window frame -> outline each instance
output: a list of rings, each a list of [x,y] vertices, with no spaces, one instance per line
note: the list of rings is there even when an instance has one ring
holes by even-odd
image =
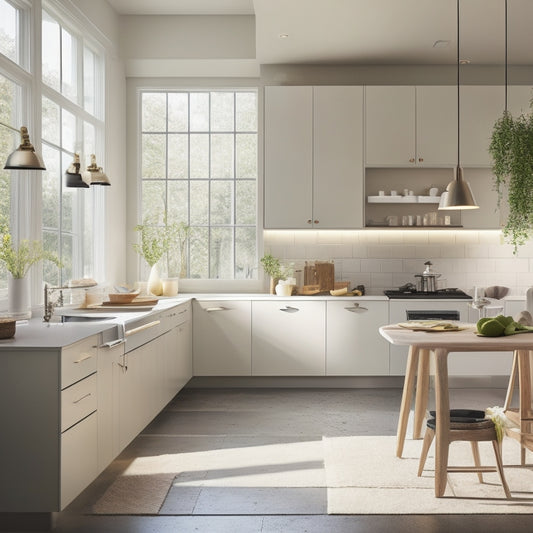
[[[218,83],[210,83],[206,79],[206,85],[189,85],[171,84],[163,86],[144,83],[134,87],[135,111],[135,143],[130,145],[137,155],[135,162],[135,212],[129,211],[128,219],[132,228],[137,224],[141,224],[142,207],[142,94],[146,92],[239,92],[254,91],[257,96],[257,167],[256,190],[256,222],[255,226],[257,263],[257,277],[253,279],[200,279],[190,278],[180,279],[180,291],[189,293],[196,292],[226,291],[231,292],[249,292],[262,291],[265,279],[259,263],[263,247],[263,212],[262,205],[263,201],[262,144],[262,115],[263,101],[262,92],[257,84],[239,83],[223,86]],[[142,280],[146,278],[143,267],[143,259],[137,254],[128,256],[135,259],[133,268],[129,267],[129,278]],[[138,242],[136,233],[132,232],[133,242]],[[131,107],[127,110],[130,117],[133,111]]]

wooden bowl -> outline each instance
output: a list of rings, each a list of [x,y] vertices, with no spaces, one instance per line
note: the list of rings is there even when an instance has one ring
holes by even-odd
[[[16,329],[16,321],[14,318],[10,318],[6,317],[7,318],[0,318],[0,339],[6,339],[14,337]]]
[[[130,303],[138,296],[139,292],[132,292],[130,293],[109,293],[108,295],[110,303],[122,304],[126,304]]]

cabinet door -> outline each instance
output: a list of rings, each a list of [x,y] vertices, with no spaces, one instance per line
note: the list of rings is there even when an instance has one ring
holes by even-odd
[[[175,387],[174,395],[182,389],[188,382],[192,378],[193,374],[192,345],[192,333],[191,328],[192,324],[190,320],[189,320],[181,324],[176,328],[177,334],[177,359],[175,369],[175,379],[174,383]]]
[[[455,166],[457,162],[457,88],[452,86],[416,86],[416,126],[417,164],[427,166]]]
[[[367,166],[406,166],[415,165],[415,88],[411,86],[366,86],[365,91],[365,132],[366,148],[365,161]]]
[[[193,305],[193,363],[195,376],[239,376],[251,374],[251,301],[198,301],[194,300]]]
[[[462,86],[460,90],[460,126],[461,162],[464,167],[490,167],[492,163],[488,150],[494,124],[504,111],[505,89],[501,86]]]
[[[280,300],[276,301],[252,301],[252,375],[263,376],[292,376],[325,375],[325,302]]]
[[[266,229],[287,228],[308,228],[312,222],[312,87],[278,86],[280,87],[265,87],[265,110],[264,121],[265,125],[264,154],[264,225]]]
[[[314,125],[313,142],[314,147],[313,202],[313,226],[318,229],[362,228],[363,224],[363,206],[364,202],[363,171],[363,88],[348,86],[337,87],[329,86],[322,86],[313,88]]]
[[[356,375],[375,376],[389,374],[389,344],[379,333],[378,328],[389,323],[389,306],[388,301],[367,301],[356,302],[346,301],[327,301],[327,314],[326,375]]]

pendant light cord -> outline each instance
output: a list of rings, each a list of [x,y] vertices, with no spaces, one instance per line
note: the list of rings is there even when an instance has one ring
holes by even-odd
[[[508,110],[508,2],[509,1],[505,0],[505,13],[504,17],[505,25],[505,69],[504,73],[505,77],[505,112],[509,111]]]
[[[457,0],[457,112],[458,110],[457,119],[457,167],[460,168],[460,0]]]

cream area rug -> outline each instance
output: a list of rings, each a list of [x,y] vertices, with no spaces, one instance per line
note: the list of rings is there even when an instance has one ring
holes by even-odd
[[[504,466],[505,476],[514,499],[506,500],[497,472],[483,474],[484,483],[479,483],[476,473],[453,473],[448,475],[448,483],[444,498],[434,498],[434,444],[430,450],[423,475],[417,478],[418,464],[422,441],[406,440],[402,459],[395,456],[396,437],[357,436],[357,437],[324,438],[328,509],[328,514],[452,514],[533,513],[533,469]],[[450,445],[449,466],[473,465],[470,443],[455,442]],[[517,443],[506,440],[503,447],[504,465],[516,465],[519,461],[519,448]],[[481,463],[485,466],[495,466],[495,459],[491,442],[480,442]]]

